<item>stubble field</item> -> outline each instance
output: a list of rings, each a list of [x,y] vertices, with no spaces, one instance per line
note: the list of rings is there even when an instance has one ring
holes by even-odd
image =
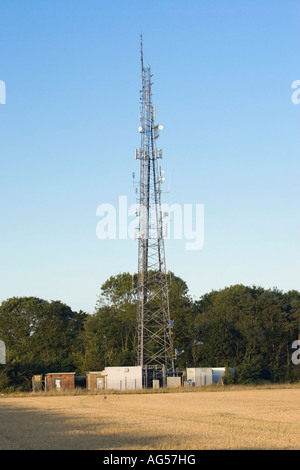
[[[98,449],[113,450],[138,450],[142,449],[153,450],[258,449],[300,449],[300,388],[289,388],[285,389],[264,389],[182,392],[148,394],[66,395],[29,394],[25,396],[0,396],[0,450],[12,450],[48,450],[94,450]]]

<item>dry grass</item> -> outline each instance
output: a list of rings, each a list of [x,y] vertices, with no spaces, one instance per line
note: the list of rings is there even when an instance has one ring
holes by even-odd
[[[0,397],[0,449],[101,449],[112,450],[116,449],[183,450],[214,449],[300,449],[300,387],[268,387],[261,388],[249,387],[215,388],[210,391],[206,389],[188,391],[184,390],[170,393],[126,393],[92,394],[78,393],[65,395],[59,394],[32,394]]]

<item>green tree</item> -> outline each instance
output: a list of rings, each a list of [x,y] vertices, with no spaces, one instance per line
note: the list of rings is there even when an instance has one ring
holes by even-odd
[[[172,335],[173,347],[179,351],[179,355],[175,357],[175,367],[184,368],[187,363],[193,363],[194,344],[193,341],[193,320],[195,312],[193,306],[193,302],[189,294],[186,282],[172,272],[168,272],[169,298],[170,317],[174,325]]]
[[[71,308],[59,301],[48,302],[34,297],[14,297],[3,302],[0,307],[0,336],[6,344],[6,357],[7,363],[2,372],[2,383],[24,389],[30,388],[32,374],[42,373],[60,370],[65,371],[75,371],[79,365],[78,359],[83,352],[78,336],[82,334],[86,314],[82,312],[77,313],[72,311]]]
[[[89,360],[88,364],[94,367],[108,365],[134,365],[136,358],[136,324],[137,304],[136,295],[138,278],[137,274],[123,273],[111,277],[102,285],[95,313],[89,317],[86,323],[87,353]],[[192,302],[188,295],[188,288],[184,281],[170,272],[168,275],[170,316],[174,324],[173,332],[174,348],[185,352],[177,358],[176,366],[181,367],[188,361],[191,354],[190,332],[192,313]],[[150,280],[152,275],[150,271]]]
[[[197,313],[194,323],[197,341],[203,343],[200,349],[199,364],[214,366],[227,364],[231,367],[235,367],[240,381],[245,382],[263,380],[270,380],[276,382],[290,380],[296,377],[295,367],[291,364],[291,343],[296,337],[299,326],[300,310],[300,300],[299,293],[295,291],[285,294],[276,289],[265,289],[255,286],[249,287],[241,285],[236,285],[217,291],[213,291],[209,294],[205,294],[195,305]]]
[[[115,276],[111,276],[102,286],[94,314],[89,317],[86,322],[85,331],[87,342],[87,363],[90,369],[97,369],[102,368],[106,365],[134,365],[135,361],[136,314],[136,288],[137,276],[133,276],[129,273],[122,273]]]

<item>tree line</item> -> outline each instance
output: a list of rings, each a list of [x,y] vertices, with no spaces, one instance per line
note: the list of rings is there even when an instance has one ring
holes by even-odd
[[[187,284],[181,278],[168,272],[170,313],[173,326],[173,344],[179,354],[174,356],[177,369],[189,367],[233,367],[237,373],[229,379],[239,383],[268,381],[283,382],[300,380],[300,366],[292,361],[293,350],[292,345],[297,338],[300,330],[300,292],[293,290],[284,293],[276,288],[270,289],[254,286],[235,285],[219,290],[214,290],[195,301],[189,296]],[[102,285],[94,313],[76,312],[60,301],[48,301],[34,297],[13,297],[1,303],[0,310],[0,340],[4,341],[6,348],[6,364],[0,366],[0,391],[30,390],[32,375],[53,372],[74,372],[79,375],[94,370],[101,370],[106,366],[135,365],[136,331],[136,298],[137,274],[123,273],[111,277]]]

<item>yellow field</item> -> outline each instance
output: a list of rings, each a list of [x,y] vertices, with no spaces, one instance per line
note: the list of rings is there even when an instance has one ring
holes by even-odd
[[[283,389],[255,389],[214,391],[202,391],[147,394],[125,394],[52,396],[38,394],[23,396],[0,396],[0,449],[66,449],[70,450],[99,449],[113,450],[117,449],[184,450],[215,449],[300,449],[300,388]]]

